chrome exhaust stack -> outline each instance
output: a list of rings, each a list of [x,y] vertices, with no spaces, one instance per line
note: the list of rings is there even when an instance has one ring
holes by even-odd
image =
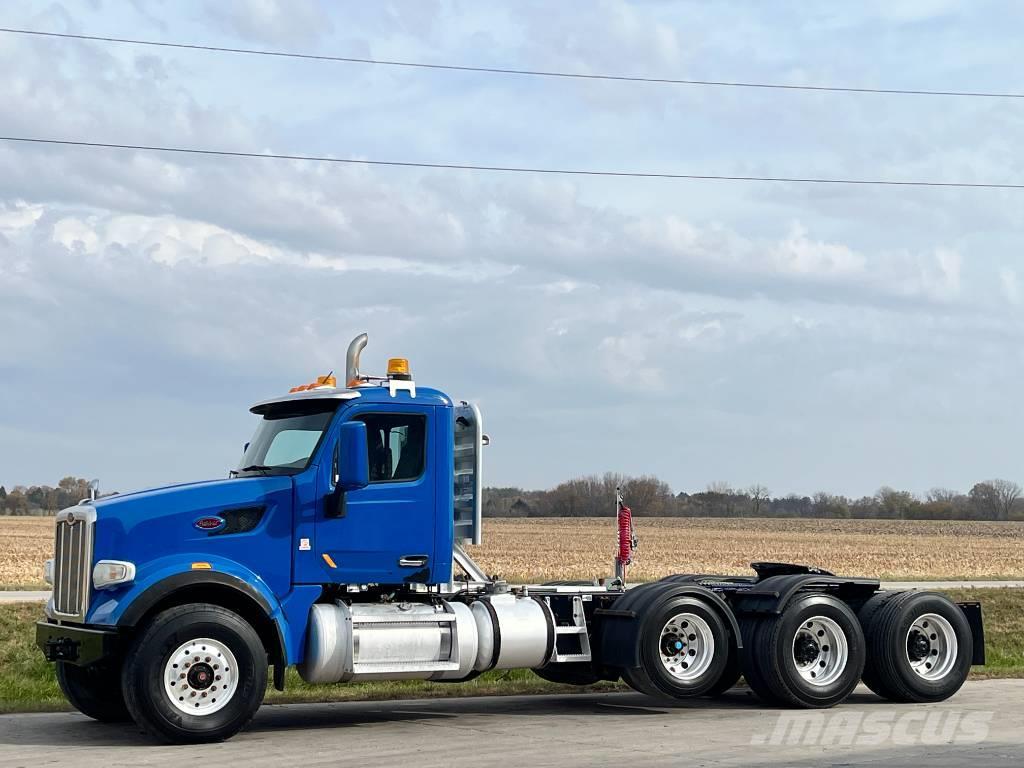
[[[356,386],[361,380],[359,366],[361,353],[368,343],[368,333],[362,333],[351,341],[348,347],[346,355],[346,364],[345,387],[351,387]]]

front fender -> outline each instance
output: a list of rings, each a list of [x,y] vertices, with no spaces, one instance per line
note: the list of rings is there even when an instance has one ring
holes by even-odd
[[[176,591],[195,584],[216,583],[235,589],[256,602],[268,616],[275,618],[281,614],[280,603],[275,595],[259,576],[241,564],[225,558],[211,558],[209,554],[185,553],[154,560],[138,567],[136,578],[131,584],[113,589],[95,591],[86,623],[127,627],[134,626],[156,603]]]
[[[131,585],[95,592],[87,619],[88,624],[104,626],[133,627],[159,602],[176,591],[204,584],[214,584],[236,590],[259,606],[275,627],[281,656],[288,665],[301,662],[304,654],[309,611],[323,591],[320,585],[296,585],[280,599],[259,575],[235,561],[199,554],[177,555],[161,558],[139,567],[135,581]],[[283,684],[283,667],[275,668],[275,680],[279,687]],[[193,568],[196,563],[209,564],[209,568]]]
[[[148,564],[140,569],[133,583],[117,589],[97,591],[87,620],[89,624],[104,626],[133,627],[141,621],[155,605],[177,591],[204,585],[216,585],[234,590],[258,605],[274,626],[280,657],[288,664],[298,663],[301,659],[305,644],[306,621],[310,607],[320,595],[321,587],[298,587],[288,594],[282,603],[259,576],[237,562],[221,558],[175,555]],[[283,689],[283,666],[275,668],[275,685]],[[199,562],[210,567],[192,567]]]

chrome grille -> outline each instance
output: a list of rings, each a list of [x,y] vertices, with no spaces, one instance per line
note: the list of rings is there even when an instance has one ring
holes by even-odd
[[[56,518],[53,607],[56,617],[84,621],[89,604],[94,528],[96,513],[91,506],[81,505],[60,511]]]

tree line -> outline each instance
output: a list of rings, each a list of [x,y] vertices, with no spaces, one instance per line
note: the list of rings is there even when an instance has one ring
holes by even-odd
[[[854,498],[819,491],[811,496],[792,494],[773,496],[763,484],[737,489],[725,483],[712,483],[704,491],[673,493],[668,484],[652,476],[631,477],[609,473],[572,479],[549,490],[525,490],[518,488],[485,488],[483,515],[490,517],[592,517],[615,516],[615,487],[621,487],[626,502],[636,515],[652,517],[744,517],[866,519],[1024,521],[1024,501],[1020,484],[997,478],[976,483],[967,493],[936,487],[922,497],[885,486],[872,495]],[[89,497],[89,481],[71,476],[63,478],[56,486],[16,486],[9,491],[0,485],[0,515],[49,515]]]
[[[611,516],[615,514],[615,487],[621,486],[626,503],[635,515],[661,517],[755,517],[847,519],[959,520],[1024,521],[1024,504],[1021,485],[1001,478],[978,482],[967,493],[936,487],[923,496],[883,486],[873,495],[855,498],[823,492],[807,496],[792,494],[773,496],[763,484],[736,489],[725,483],[712,483],[704,491],[673,493],[667,483],[651,476],[629,477],[610,473],[602,476],[587,476],[565,482],[549,490],[528,491],[517,488],[488,488],[484,496],[484,515],[491,517],[588,517]]]
[[[15,486],[9,491],[0,484],[0,514],[15,515],[51,515],[90,496],[89,480],[68,476],[59,481],[55,488],[46,485],[34,486]]]

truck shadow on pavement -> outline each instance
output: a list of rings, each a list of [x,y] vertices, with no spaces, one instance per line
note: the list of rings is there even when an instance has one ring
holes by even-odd
[[[539,717],[590,718],[603,716],[656,718],[687,710],[762,710],[766,707],[746,689],[736,688],[716,700],[703,699],[669,702],[634,693],[577,694],[534,696],[507,696],[297,704],[263,706],[250,727],[229,742],[286,731],[353,728],[404,722],[434,722],[438,724],[465,717]],[[154,745],[133,723],[113,724],[98,723],[76,713],[0,715],[0,745],[54,747],[137,747]],[[874,695],[857,692],[841,706],[868,706],[887,704]]]

